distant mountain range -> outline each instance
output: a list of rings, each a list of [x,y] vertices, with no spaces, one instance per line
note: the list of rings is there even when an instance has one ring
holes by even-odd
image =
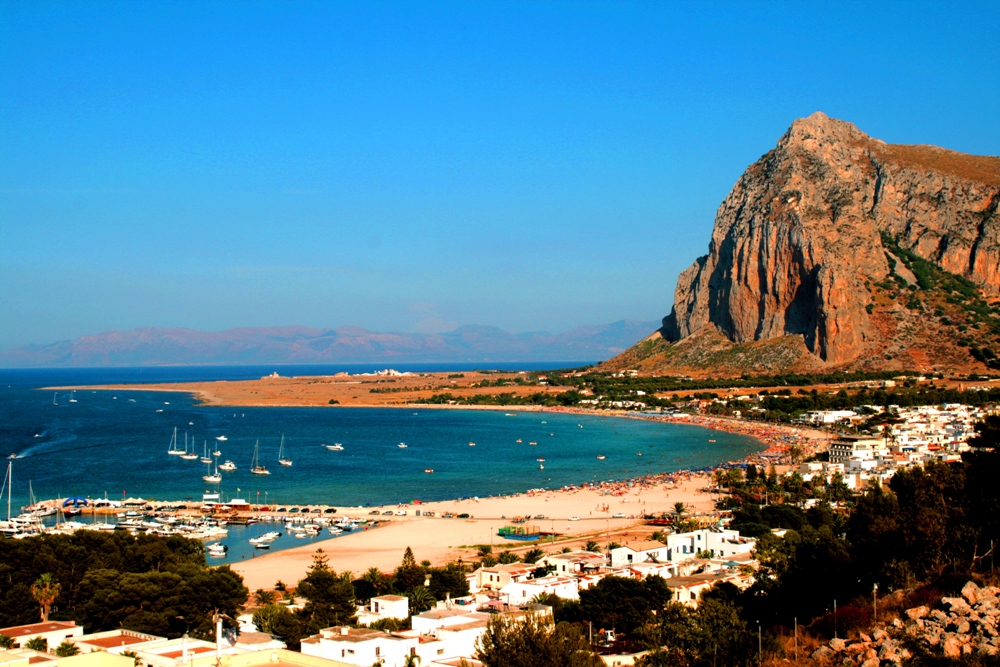
[[[511,333],[495,327],[467,325],[445,333],[424,334],[372,332],[359,327],[347,326],[334,329],[320,329],[298,326],[232,329],[220,332],[208,332],[178,328],[140,328],[127,331],[111,331],[45,345],[29,345],[0,353],[0,367],[88,367],[162,365],[226,365],[284,363],[405,363],[438,362],[479,364],[493,362],[546,361],[601,361],[620,353],[659,327],[661,323],[623,320],[611,324],[578,327],[561,334],[541,332]]]

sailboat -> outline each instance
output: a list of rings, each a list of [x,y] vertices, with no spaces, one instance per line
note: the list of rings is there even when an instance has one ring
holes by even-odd
[[[53,398],[53,406],[58,406],[57,397],[57,392],[55,392]]]
[[[278,460],[279,464],[283,466],[293,466],[293,461],[285,456],[284,451],[284,436],[282,433],[281,442],[279,447]]]
[[[207,445],[207,440],[204,440],[203,443],[204,448],[203,449],[203,456],[199,459],[203,463],[212,463],[212,458],[208,456]]]
[[[270,473],[265,466],[259,465],[259,441],[256,441],[250,472],[255,475],[269,475]]]
[[[217,457],[215,463],[215,472],[213,473],[210,472],[202,477],[204,481],[212,483],[219,483],[222,481],[222,477],[219,471]]]
[[[167,453],[170,455],[184,455],[186,450],[179,449],[177,446],[177,427],[175,427],[173,433],[170,445]]]
[[[71,395],[69,401],[71,403],[76,403],[77,401],[75,398],[75,390],[71,390]]]
[[[199,458],[194,451],[188,451],[188,435],[186,431],[185,436],[185,444],[184,453],[180,454],[181,459],[186,460],[196,460]]]
[[[32,480],[29,480],[29,505],[21,507],[22,511],[27,513],[34,517],[42,517],[56,514],[56,508],[53,506],[46,506],[38,502],[33,492]]]

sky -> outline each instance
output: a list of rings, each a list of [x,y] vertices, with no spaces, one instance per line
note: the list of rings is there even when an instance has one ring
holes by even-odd
[[[773,146],[794,119],[821,110],[887,142],[935,144],[974,154],[1000,154],[1000,3],[654,2],[60,2],[0,1],[0,349],[146,325],[216,331],[242,326],[362,326],[376,331],[441,332],[462,324],[493,325],[512,331],[553,331],[623,319],[656,320],[669,313],[678,274],[706,251],[716,209],[745,168]]]

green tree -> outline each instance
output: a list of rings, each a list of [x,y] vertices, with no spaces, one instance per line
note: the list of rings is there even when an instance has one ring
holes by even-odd
[[[498,564],[498,560],[492,555],[487,555],[481,559],[480,564],[483,567],[492,567]]]
[[[493,550],[491,545],[480,545],[477,551],[477,555],[481,558],[485,557],[491,554]]]
[[[549,619],[528,613],[523,619],[516,619],[506,615],[497,615],[490,619],[485,632],[476,642],[476,652],[485,667],[603,667],[603,661],[591,651],[586,639],[576,627],[566,624],[554,627]]]
[[[444,567],[430,570],[430,592],[435,599],[440,600],[449,597],[461,597],[469,594],[469,584],[464,566],[454,563],[449,563]]]
[[[584,550],[590,552],[598,553],[602,550],[599,545],[596,541],[592,540],[588,540],[585,545]]]
[[[656,614],[665,607],[672,597],[666,581],[660,576],[651,576],[642,581],[615,576],[610,576],[602,579],[595,585],[579,592],[580,611],[584,618],[592,622],[595,627],[615,630],[628,634],[652,620]]]
[[[408,546],[405,550],[401,565],[396,569],[394,577],[394,589],[405,594],[418,586],[424,585],[427,573],[421,566],[417,564],[412,549]]]
[[[505,550],[501,552],[498,559],[500,564],[510,564],[520,562],[519,556],[509,550]]]
[[[260,606],[274,604],[276,600],[276,597],[274,592],[262,589],[258,589],[254,594],[255,603]]]
[[[77,655],[82,651],[74,644],[64,640],[54,651],[55,655],[59,657],[69,657]]]
[[[14,640],[10,637],[4,634],[0,634],[0,649],[9,649],[14,647]]]
[[[436,601],[429,589],[421,585],[413,588],[406,594],[409,600],[410,614],[420,613],[429,609],[433,606]]]
[[[253,615],[253,622],[259,631],[265,632],[282,641],[290,648],[297,650],[300,644],[302,635],[302,625],[299,620],[286,606],[277,604],[270,604],[256,610]]]
[[[329,566],[325,555],[320,548],[314,557],[312,565],[306,575],[298,584],[296,592],[307,600],[300,613],[305,625],[304,632],[310,634],[316,633],[323,628],[351,622],[356,612],[354,593],[350,578],[339,577]]]
[[[37,636],[27,641],[24,645],[25,648],[36,651],[44,652],[48,652],[48,644],[47,640],[40,636]]]
[[[688,510],[687,506],[682,502],[674,502],[674,513],[678,522],[682,517]]]
[[[55,600],[59,595],[61,588],[60,584],[55,581],[51,573],[45,572],[34,583],[31,587],[32,596],[39,605],[40,609],[40,615],[43,622],[47,622],[51,606]]]
[[[525,563],[533,564],[538,562],[538,561],[545,556],[545,552],[542,549],[535,547],[526,552],[525,553],[523,558]]]

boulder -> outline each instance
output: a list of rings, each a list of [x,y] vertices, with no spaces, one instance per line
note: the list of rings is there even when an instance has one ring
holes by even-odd
[[[927,617],[930,613],[930,609],[925,605],[905,610],[905,615],[912,620],[921,619]]]
[[[947,597],[941,599],[941,603],[949,607],[952,614],[965,615],[969,614],[972,610],[970,606],[963,597]]]
[[[960,618],[960,622],[956,624],[955,632],[959,634],[965,634],[969,633],[971,628],[970,623],[966,620]]]
[[[960,657],[962,653],[962,643],[958,636],[952,633],[947,633],[942,644],[942,650],[945,657],[956,658]]]
[[[833,650],[838,652],[843,650],[847,647],[847,643],[844,639],[840,638],[833,638],[829,643],[829,647]]]
[[[977,604],[980,598],[979,594],[980,590],[979,586],[972,581],[968,581],[962,589],[961,592],[962,597],[971,605]]]
[[[862,662],[860,667],[880,667],[880,661],[878,657],[873,657],[867,659]]]
[[[831,658],[836,655],[836,652],[830,648],[826,646],[821,646],[811,654],[811,658],[816,661],[822,661],[827,660]]]

